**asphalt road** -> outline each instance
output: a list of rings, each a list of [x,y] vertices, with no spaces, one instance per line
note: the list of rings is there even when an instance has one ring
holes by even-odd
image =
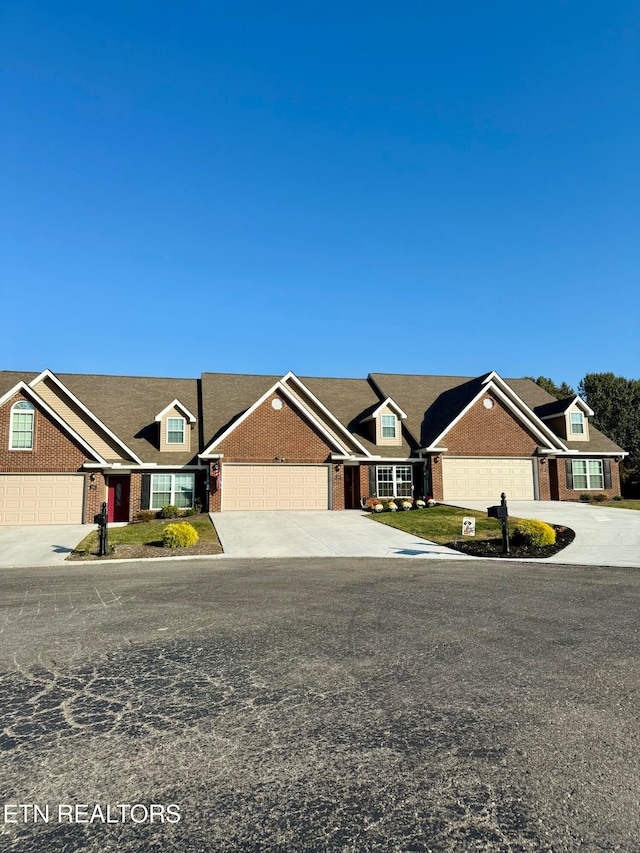
[[[318,559],[207,562],[8,570],[0,572],[1,712],[0,789],[5,810],[0,817],[0,851],[309,851],[634,851],[640,850],[640,765],[639,570],[584,568],[501,562]]]

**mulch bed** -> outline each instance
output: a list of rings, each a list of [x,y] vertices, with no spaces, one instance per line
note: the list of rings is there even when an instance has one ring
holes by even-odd
[[[510,555],[502,554],[503,546],[501,536],[492,539],[480,540],[470,539],[447,543],[447,547],[472,556],[487,558],[544,558],[552,556],[561,551],[575,539],[575,532],[570,528],[552,525],[556,531],[556,541],[555,545],[535,546],[515,543],[512,537],[510,541]]]

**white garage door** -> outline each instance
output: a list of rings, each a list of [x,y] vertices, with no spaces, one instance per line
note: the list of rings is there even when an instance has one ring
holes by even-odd
[[[498,504],[501,493],[505,492],[508,500],[531,500],[535,498],[534,491],[533,462],[531,458],[480,458],[442,457],[443,493],[443,500],[488,499]]]
[[[329,509],[329,467],[325,465],[244,465],[224,464],[222,470],[222,510],[276,510]]]
[[[66,474],[0,474],[0,524],[59,524],[82,523],[83,507],[84,477],[80,475]]]

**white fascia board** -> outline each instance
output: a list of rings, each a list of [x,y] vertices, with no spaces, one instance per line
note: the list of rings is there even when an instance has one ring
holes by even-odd
[[[503,391],[492,381],[485,380],[484,386],[454,419],[448,425],[445,429],[435,440],[430,447],[435,447],[476,403],[480,399],[491,389],[507,406],[519,420],[529,428],[544,444],[553,449],[568,450],[561,442],[519,398],[518,399],[526,412],[521,411],[511,398],[514,393],[510,388],[511,394],[507,394]],[[537,426],[534,421],[537,421],[542,429]],[[494,372],[491,376],[498,376]],[[501,379],[501,384],[506,385]]]
[[[376,457],[375,460],[376,462],[381,464],[394,463],[403,463],[410,464],[416,463],[421,461],[420,459],[413,457]]]
[[[174,399],[171,403],[166,406],[155,418],[155,422],[161,421],[162,417],[172,408],[176,408],[180,409],[189,421],[191,423],[195,423],[197,418],[189,411],[187,407],[182,404],[178,399]]]
[[[581,451],[569,450],[565,452],[558,452],[554,455],[561,457],[568,456],[603,457],[624,457],[629,455],[629,452],[623,451],[599,451],[595,450],[587,451]]]
[[[49,378],[87,415],[111,438],[128,454],[132,457],[136,463],[143,464],[141,459],[121,440],[86,407],[50,370],[47,369],[29,383],[32,388],[45,378]]]
[[[275,392],[281,393],[301,412],[301,407],[299,402],[286,388],[283,384],[283,380],[279,380],[275,384],[268,389],[261,397],[223,432],[216,440],[211,443],[199,457],[207,459],[213,457],[211,451],[223,441],[266,400]],[[306,408],[303,413],[313,424],[330,442],[340,453],[344,452],[345,448],[340,446],[337,442],[322,426],[311,414]],[[289,376],[294,374],[288,374],[282,379],[286,379]]]
[[[594,412],[582,398],[578,394],[576,396],[567,408],[570,408],[574,406],[581,408],[586,415],[592,417],[594,414]]]
[[[449,448],[442,446],[431,445],[425,448],[421,448],[417,451],[420,453],[440,453],[447,452]]]
[[[96,459],[98,464],[105,466],[109,464],[78,434],[40,397],[34,389],[21,380],[0,399],[0,406],[19,391],[23,391],[26,395],[32,397],[47,413],[50,417],[54,420],[76,441]]]
[[[363,419],[361,423],[369,421],[376,418],[385,407],[394,409],[400,420],[406,419],[407,415],[391,397],[387,397],[368,417]]]
[[[205,455],[204,451],[202,454],[198,454],[197,458],[202,459],[221,459],[225,456],[224,455],[223,453],[210,453],[210,454],[205,456]]]
[[[303,382],[290,371],[282,378],[281,382],[292,380],[299,385],[302,390],[309,396],[314,403],[332,423],[343,435],[347,436],[349,441],[356,445],[367,458],[371,455],[367,450],[344,426],[321,402],[304,384]]]

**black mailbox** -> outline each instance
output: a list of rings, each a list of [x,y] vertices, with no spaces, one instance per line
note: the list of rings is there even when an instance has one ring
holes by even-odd
[[[507,506],[497,505],[495,506],[491,506],[487,508],[487,514],[489,518],[504,519],[508,517]]]
[[[99,513],[101,514],[98,514],[94,515],[93,523],[99,525],[103,525],[106,523],[107,519],[105,514]]]

